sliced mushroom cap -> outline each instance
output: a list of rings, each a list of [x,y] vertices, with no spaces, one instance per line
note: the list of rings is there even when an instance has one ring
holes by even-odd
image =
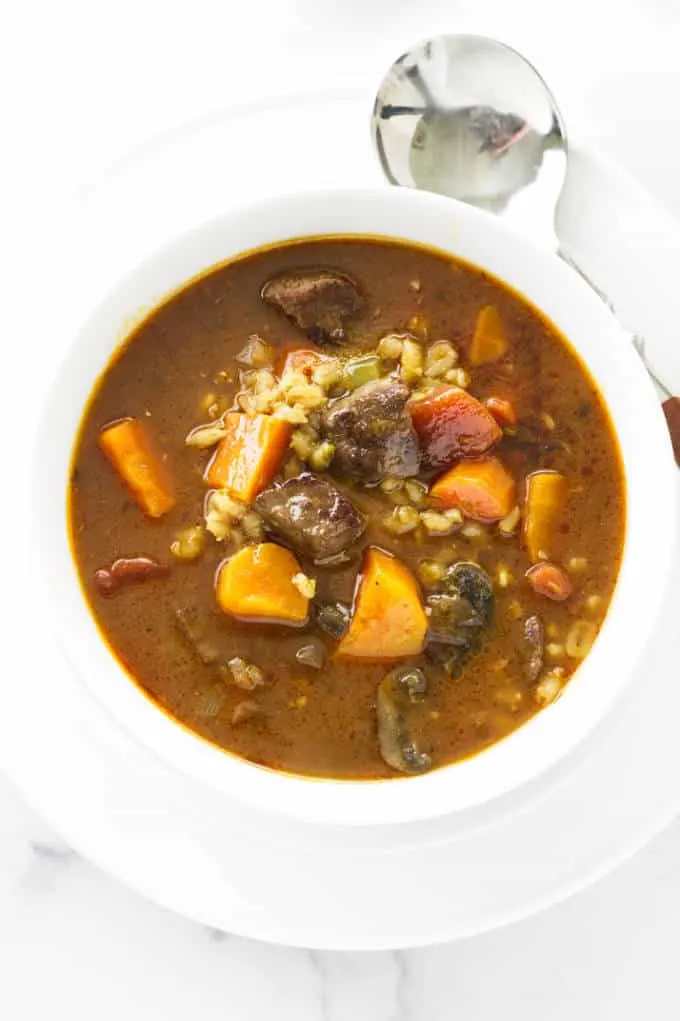
[[[262,287],[261,294],[263,300],[276,308],[317,344],[342,343],[346,338],[346,324],[364,308],[364,298],[354,280],[346,274],[326,268],[303,268],[281,273],[268,280]]]
[[[400,772],[411,774],[424,772],[431,768],[432,760],[430,755],[420,750],[410,733],[409,718],[411,707],[422,699],[427,689],[427,679],[422,671],[416,668],[401,666],[390,671],[379,684],[377,692],[377,723],[380,752],[385,762],[394,769]]]
[[[544,628],[541,619],[536,615],[532,615],[525,620],[523,627],[523,633],[525,653],[525,670],[528,678],[532,683],[537,680],[543,668],[544,654]]]
[[[493,615],[494,595],[491,580],[483,569],[471,562],[459,562],[449,568],[433,593],[425,600],[429,619],[427,656],[451,677],[457,676],[466,660],[479,650],[483,631],[490,624]]]
[[[338,639],[342,637],[348,629],[351,617],[351,612],[349,608],[342,603],[338,602],[334,604],[315,604],[313,611],[316,622],[321,629],[333,638]]]
[[[448,570],[442,583],[443,588],[447,591],[457,592],[469,602],[478,615],[483,626],[489,624],[493,615],[494,597],[493,585],[487,573],[477,563],[461,561],[451,566]]]
[[[482,625],[482,620],[469,601],[458,592],[447,594],[435,593],[428,597],[427,605],[430,610],[428,624],[428,634],[431,640],[462,647],[468,645],[468,636],[472,629],[479,629]]]

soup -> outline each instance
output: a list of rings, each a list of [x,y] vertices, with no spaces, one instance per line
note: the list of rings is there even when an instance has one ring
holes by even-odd
[[[115,354],[93,391],[76,440],[69,491],[72,548],[84,591],[104,639],[130,676],[164,711],[217,746],[261,765],[298,774],[370,780],[420,772],[471,756],[509,733],[558,697],[597,636],[616,582],[624,535],[625,493],[618,444],[597,387],[567,341],[526,301],[486,273],[436,251],[379,238],[306,239],[249,254],[193,280],[148,316]]]

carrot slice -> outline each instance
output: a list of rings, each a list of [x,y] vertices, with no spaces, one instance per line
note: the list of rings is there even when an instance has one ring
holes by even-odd
[[[500,520],[510,513],[514,505],[515,493],[515,483],[513,478],[497,458],[491,457],[484,459],[460,463],[437,480],[430,491],[431,498],[440,506],[448,508],[458,507],[466,517],[483,522],[491,522]]]
[[[423,400],[411,402],[409,408],[413,424],[419,437],[424,466],[431,468],[444,468],[458,458],[480,456],[502,438],[502,430],[488,409],[479,401],[465,390],[454,386],[442,385],[434,390]]]
[[[291,579],[300,572],[300,565],[291,552],[273,543],[263,543],[258,545],[243,547],[221,566],[216,583],[216,593],[218,604],[224,612],[245,620],[260,620],[295,625],[303,624],[308,617],[309,599],[303,596]]]
[[[514,407],[510,401],[506,399],[495,397],[489,397],[484,401],[484,405],[489,411],[501,427],[514,426],[517,422],[517,416]]]
[[[473,368],[500,359],[507,351],[509,344],[498,309],[493,304],[482,308],[478,314],[474,333],[469,352],[469,362]]]
[[[532,473],[527,477],[525,490],[523,538],[524,544],[532,561],[547,560],[553,555],[553,546],[559,522],[563,514],[567,497],[568,486],[566,477],[557,471],[545,470]]]
[[[573,585],[568,575],[560,566],[546,561],[534,565],[527,571],[525,576],[531,587],[536,593],[555,601],[564,601],[573,593]]]
[[[291,437],[292,425],[269,415],[248,416],[242,413],[232,412],[223,417],[226,432],[206,470],[205,479],[210,487],[226,489],[232,496],[249,504],[269,484],[276,472]]]
[[[366,552],[362,574],[357,591],[352,619],[349,629],[338,645],[337,655],[376,660],[387,660],[416,655],[422,650],[427,628],[427,620],[416,581],[406,566],[395,557],[377,548],[371,547]]]
[[[176,501],[172,492],[166,469],[150,438],[141,422],[132,418],[126,418],[104,427],[99,434],[99,446],[131,491],[143,511],[153,518],[160,517],[172,508]]]

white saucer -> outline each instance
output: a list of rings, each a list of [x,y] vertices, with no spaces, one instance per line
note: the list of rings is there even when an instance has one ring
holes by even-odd
[[[422,945],[466,936],[507,923],[562,899],[618,864],[669,822],[680,806],[680,687],[676,679],[680,642],[676,605],[668,606],[639,678],[604,725],[560,768],[502,801],[422,827],[327,829],[265,818],[186,781],[127,738],[90,698],[57,653],[40,593],[40,565],[34,562],[22,501],[41,498],[28,489],[21,436],[68,339],[89,312],[81,293],[103,295],[117,278],[166,239],[232,205],[294,184],[316,186],[379,181],[368,140],[367,109],[357,94],[341,92],[234,112],[175,134],[120,163],[30,246],[11,284],[12,307],[5,335],[14,357],[3,391],[4,451],[3,524],[12,548],[3,550],[5,661],[0,678],[0,761],[31,802],[76,849],[146,897],[204,923],[250,937],[317,948],[375,949]],[[675,277],[680,251],[679,226],[621,171],[587,150],[577,148],[560,222],[565,246],[613,298],[625,319],[647,334],[654,366],[680,387],[680,354],[673,331],[680,315],[680,292]],[[650,487],[650,556],[665,554],[654,548],[653,493]]]

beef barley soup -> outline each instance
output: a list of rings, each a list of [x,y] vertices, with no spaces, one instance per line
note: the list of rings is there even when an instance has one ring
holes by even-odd
[[[104,639],[135,682],[172,717],[219,746],[254,762],[292,773],[367,780],[421,772],[473,755],[512,731],[558,697],[597,637],[616,582],[624,535],[625,491],[617,441],[596,386],[570,345],[523,299],[487,274],[434,250],[379,239],[339,238],[300,241],[249,254],[193,280],[147,317],[116,353],[95,387],[76,440],[69,494],[73,552],[83,588]]]

